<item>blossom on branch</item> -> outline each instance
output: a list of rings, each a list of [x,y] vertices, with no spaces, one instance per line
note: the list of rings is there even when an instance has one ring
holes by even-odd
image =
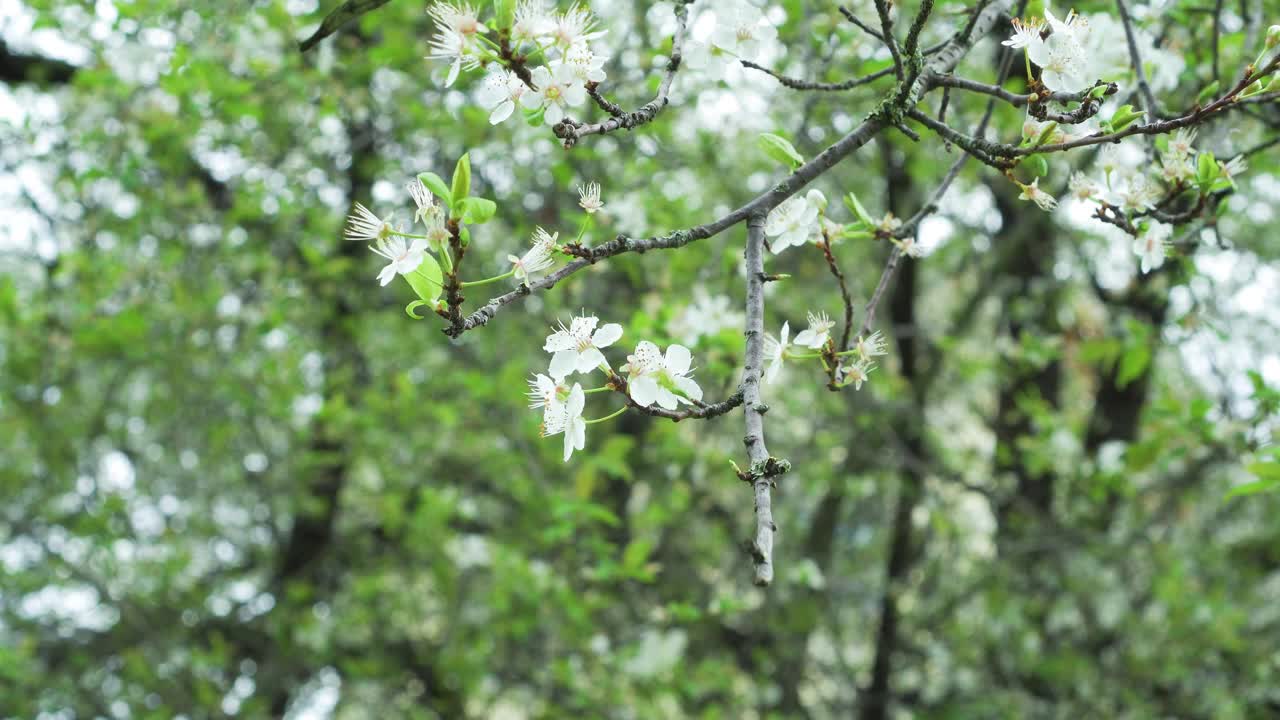
[[[527,108],[545,110],[544,120],[550,125],[555,125],[566,117],[566,108],[583,105],[587,97],[586,89],[576,76],[573,68],[564,62],[556,62],[550,68],[543,66],[534,69],[532,76],[536,91],[525,93],[522,97],[522,102]]]
[[[777,254],[788,248],[801,246],[818,233],[820,228],[819,218],[821,206],[826,206],[825,198],[819,190],[810,190],[804,198],[793,196],[779,205],[770,212],[766,220],[765,232],[772,240],[770,246],[773,252]]]
[[[789,347],[789,322],[784,322],[778,339],[766,334],[763,339],[764,343],[763,353],[765,359],[769,361],[769,365],[764,374],[764,382],[773,383],[781,372]]]
[[[519,257],[508,255],[506,259],[513,264],[514,277],[517,281],[527,283],[537,275],[552,267],[554,263],[552,254],[555,248],[558,237],[558,233],[551,234],[541,227],[536,227],[534,235],[534,242],[532,248]]]
[[[1163,265],[1170,245],[1169,238],[1172,231],[1172,226],[1162,223],[1154,222],[1134,241],[1134,253],[1140,258],[1141,272],[1145,274],[1157,269]]]
[[[529,89],[514,72],[496,68],[487,75],[478,92],[478,98],[482,106],[490,111],[489,122],[494,125],[501,123],[511,115]]]
[[[390,238],[395,231],[390,219],[385,219],[380,218],[361,203],[356,202],[353,213],[348,217],[348,223],[345,233],[345,238],[349,240],[370,242]]]
[[[580,198],[579,205],[589,214],[593,214],[602,209],[604,204],[601,199],[601,187],[599,183],[592,182],[578,188]]]
[[[574,372],[587,373],[601,366],[609,367],[606,359],[599,349],[611,345],[623,335],[622,327],[616,323],[610,323],[595,329],[600,320],[595,316],[584,316],[574,318],[567,329],[562,323],[559,330],[548,336],[544,345],[544,350],[553,353],[549,372],[554,376],[564,377]]]
[[[585,393],[580,384],[574,383],[564,402],[556,404],[550,412],[545,413],[542,432],[544,437],[564,433],[564,461],[568,461],[575,450],[582,450],[585,445],[586,420],[582,417],[585,406]]]
[[[794,340],[795,345],[817,350],[822,348],[827,342],[835,322],[824,312],[816,314],[809,312],[807,316],[809,323],[809,327],[797,334]]]
[[[689,405],[702,400],[703,393],[699,385],[688,375],[691,364],[691,352],[680,344],[670,344],[664,357],[657,345],[648,341],[640,341],[634,354],[628,356],[628,363],[620,369],[628,374],[628,388],[631,399],[640,407],[648,407],[656,403],[666,410],[675,410],[681,402]]]
[[[376,244],[370,246],[371,251],[388,260],[388,264],[379,273],[377,278],[382,286],[388,285],[397,274],[406,275],[416,270],[423,262],[427,245],[425,240],[419,239],[413,239],[411,243],[402,237],[396,236],[378,240]]]

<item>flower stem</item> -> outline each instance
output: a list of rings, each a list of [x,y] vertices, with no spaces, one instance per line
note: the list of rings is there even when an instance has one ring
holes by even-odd
[[[580,243],[592,220],[592,214],[587,214],[584,218],[574,242],[576,244]]]
[[[786,357],[790,359],[809,359],[822,357],[820,353],[796,353],[788,352]]]
[[[617,417],[626,411],[627,407],[624,406],[611,414],[601,418],[590,420],[584,420],[585,424],[593,424],[607,421]]]
[[[514,267],[512,270],[501,275],[474,281],[462,282],[460,285],[465,288],[488,284],[506,279],[512,277],[515,273]]]
[[[614,389],[609,386],[600,386],[602,387],[593,388],[585,390],[584,391],[585,394],[589,394],[610,391]]]

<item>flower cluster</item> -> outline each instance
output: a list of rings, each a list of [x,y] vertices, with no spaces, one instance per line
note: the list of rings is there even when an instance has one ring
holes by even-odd
[[[428,10],[437,27],[428,58],[451,63],[445,86],[452,86],[462,72],[489,67],[477,94],[477,100],[488,111],[490,124],[498,124],[512,115],[517,107],[523,107],[530,122],[541,120],[553,125],[564,119],[569,109],[584,104],[587,97],[586,84],[602,82],[606,77],[604,65],[608,58],[594,52],[591,42],[604,35],[606,31],[597,30],[594,16],[577,3],[561,13],[548,9],[542,0],[520,0],[488,23],[482,23],[473,5],[463,2],[435,2]],[[528,58],[540,58],[545,64],[529,67]]]
[[[376,276],[382,286],[386,286],[398,275],[407,276],[418,271],[428,257],[428,247],[438,253],[450,237],[444,210],[434,200],[431,194],[422,184],[421,180],[416,179],[407,184],[407,190],[417,207],[413,221],[423,223],[427,229],[424,235],[409,234],[393,222],[392,215],[382,219],[358,201],[349,219],[345,234],[345,239],[370,243],[370,249],[389,263]]]
[[[840,360],[840,375],[836,378],[837,386],[842,387],[853,384],[858,391],[876,367],[874,357],[888,354],[881,332],[877,332],[857,339],[850,350],[836,352],[830,333],[835,324],[826,313],[809,313],[808,315],[808,327],[790,340],[789,321],[784,323],[778,336],[765,335],[764,340],[764,355],[769,364],[764,373],[765,383],[776,382],[787,359],[819,359],[827,368],[827,357],[834,357]],[[847,358],[852,360],[848,363],[843,362]]]
[[[1076,200],[1093,203],[1134,220],[1140,220],[1157,214],[1156,209],[1185,194],[1193,198],[1233,187],[1236,178],[1248,168],[1244,158],[1238,156],[1227,162],[1218,161],[1211,152],[1199,150],[1194,146],[1197,134],[1196,130],[1184,128],[1156,140],[1159,163],[1150,163],[1142,153],[1126,154],[1127,146],[1111,145],[1101,150],[1096,165],[1099,175],[1091,176],[1081,172],[1072,173],[1069,183],[1070,194]],[[1160,267],[1165,260],[1172,228],[1164,222],[1153,221],[1130,223],[1134,254],[1139,258],[1141,271],[1147,273]]]
[[[1041,82],[1052,91],[1077,92],[1084,90],[1098,80],[1119,80],[1132,72],[1128,50],[1128,40],[1123,24],[1110,16],[1101,14],[1087,18],[1071,11],[1060,21],[1046,5],[1043,19],[1013,20],[1014,34],[1001,44],[1016,49],[1024,49],[1028,60],[1041,68]],[[1156,46],[1156,40],[1144,30],[1135,28],[1135,42],[1143,59],[1152,89],[1158,92],[1175,88],[1186,65],[1181,53]]]
[[[615,373],[602,351],[619,340],[624,332],[620,324],[612,323],[600,325],[598,317],[585,314],[572,319],[568,327],[563,324],[546,338],[543,349],[552,355],[547,372],[537,374],[528,381],[530,406],[543,411],[542,432],[544,436],[564,434],[564,460],[568,461],[575,450],[583,449],[585,442],[585,426],[595,421],[584,420],[585,394],[622,388],[621,377]],[[690,376],[692,356],[688,349],[678,344],[669,345],[665,354],[651,341],[640,341],[619,372],[626,374],[625,386],[631,402],[644,409],[655,404],[667,410],[675,410],[682,404],[700,404],[703,394],[701,388]],[[578,381],[569,386],[567,378],[575,374],[587,375],[598,370],[605,373],[609,384],[585,391]]]
[[[685,53],[685,61],[688,67],[706,72],[715,79],[723,79],[728,69],[742,60],[756,61],[766,46],[776,40],[777,30],[757,7],[742,0],[716,0],[709,5],[712,18],[710,34],[704,39],[691,42]]]
[[[422,319],[412,311],[420,305],[433,306],[439,314],[445,312],[438,300],[447,287],[457,289],[513,278],[517,284],[531,285],[554,267],[557,253],[562,252],[558,232],[549,232],[540,226],[534,229],[531,246],[521,254],[506,254],[510,267],[505,273],[492,277],[466,282],[459,279],[454,256],[463,257],[462,251],[471,241],[471,228],[488,222],[498,209],[494,201],[470,196],[471,174],[469,155],[464,154],[458,161],[451,184],[432,172],[423,172],[407,184],[406,189],[415,206],[413,221],[426,229],[421,233],[411,233],[395,223],[391,216],[381,217],[360,203],[356,203],[345,230],[345,239],[370,243],[370,249],[388,262],[376,277],[386,287],[397,275],[404,276],[420,299],[405,309],[414,319]],[[575,242],[579,242],[593,221],[594,214],[604,208],[599,183],[589,183],[579,188],[580,205],[586,213]]]

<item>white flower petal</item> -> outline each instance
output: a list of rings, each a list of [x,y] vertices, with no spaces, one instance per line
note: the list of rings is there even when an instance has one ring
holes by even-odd
[[[577,358],[576,366],[577,372],[585,374],[589,373],[596,369],[601,365],[608,365],[607,361],[602,353],[594,347],[590,347],[580,352]]]
[[[623,335],[623,330],[620,324],[614,323],[610,323],[600,327],[592,336],[591,339],[593,345],[598,348],[602,348],[611,345],[619,339]]]
[[[648,376],[641,376],[630,381],[629,388],[630,396],[635,403],[643,407],[647,407],[651,405],[657,400],[659,387],[654,379]]]
[[[554,333],[548,336],[544,345],[544,350],[548,352],[554,352],[576,348],[576,340],[569,332],[561,330]],[[514,259],[513,263],[519,259]]]
[[[702,390],[698,384],[691,378],[684,376],[675,376],[673,380],[674,385],[689,398],[696,401],[701,401],[703,394]]]
[[[668,348],[665,358],[665,364],[667,369],[672,373],[678,375],[682,375],[688,371],[691,363],[691,354],[689,350],[683,346],[678,344],[672,344]]]
[[[575,371],[579,354],[576,349],[564,349],[556,352],[553,356],[549,368],[549,372],[552,377],[563,378]]]

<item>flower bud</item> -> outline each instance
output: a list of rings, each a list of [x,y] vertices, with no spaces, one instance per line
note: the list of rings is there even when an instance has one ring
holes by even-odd
[[[1268,29],[1265,40],[1265,48],[1270,49],[1276,47],[1280,42],[1280,25],[1271,25]]]

